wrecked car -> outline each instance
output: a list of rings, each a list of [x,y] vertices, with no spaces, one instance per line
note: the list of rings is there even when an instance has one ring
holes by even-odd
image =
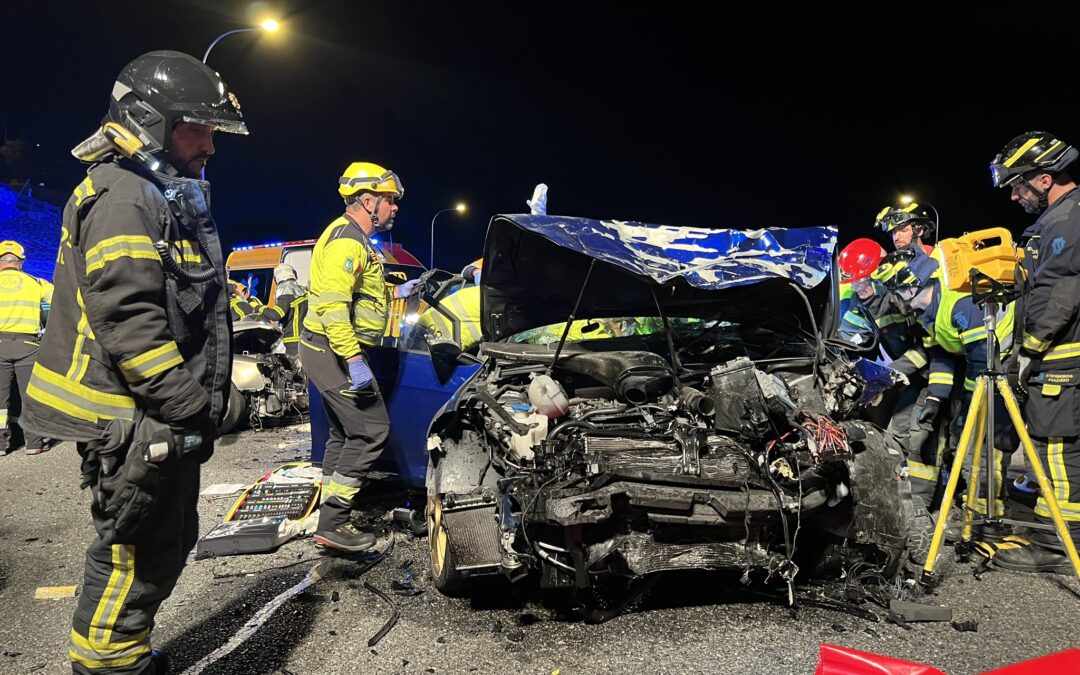
[[[282,331],[276,324],[261,318],[247,317],[233,323],[233,357],[230,394],[226,415],[221,425],[221,433],[229,433],[249,426],[259,429],[268,424],[301,422],[309,409],[307,380],[297,358],[286,353],[280,342]]]
[[[910,493],[899,451],[888,448],[882,430],[859,418],[860,406],[881,391],[870,385],[875,376],[825,339],[835,327],[835,228],[717,230],[547,216],[496,216],[488,227],[482,284],[480,365],[433,421],[428,438],[427,515],[432,575],[438,588],[448,594],[467,593],[478,577],[500,574],[514,582],[536,574],[542,588],[580,591],[612,579],[629,579],[672,570],[730,570],[752,579],[786,582],[838,576],[857,564],[888,579],[900,570],[912,517]]]

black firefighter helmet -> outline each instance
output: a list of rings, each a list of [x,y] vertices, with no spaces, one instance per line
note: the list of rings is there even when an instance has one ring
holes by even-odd
[[[168,152],[171,132],[178,122],[188,122],[206,125],[223,132],[248,134],[236,96],[229,89],[218,73],[197,59],[181,52],[162,50],[147,53],[130,62],[117,77],[110,98],[109,112],[105,120],[118,123],[138,136],[150,152]]]
[[[1047,132],[1034,131],[1015,136],[992,161],[990,167],[994,187],[1011,187],[1023,174],[1034,171],[1053,173],[1060,172],[1077,159],[1079,153],[1076,149]]]

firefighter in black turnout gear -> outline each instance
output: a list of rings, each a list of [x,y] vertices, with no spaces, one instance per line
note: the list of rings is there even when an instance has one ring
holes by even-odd
[[[274,307],[265,309],[261,316],[280,322],[283,333],[282,341],[289,356],[298,356],[300,335],[308,307],[308,294],[306,289],[298,283],[296,270],[290,265],[281,263],[274,271],[274,278],[277,285]]]
[[[1076,543],[1080,529],[1080,191],[1075,180],[1078,150],[1048,132],[1033,131],[1013,138],[990,164],[994,186],[1011,189],[1011,199],[1039,218],[1021,235],[1025,253],[1018,275],[1019,297],[1016,341],[1020,346],[1018,358],[1011,364],[1018,373],[1018,385],[1028,393],[1024,414],[1032,440],[1050,477],[1061,512]],[[1014,538],[1015,546],[995,552],[994,565],[1017,571],[1070,571],[1071,565],[1052,531],[1032,530],[1026,539]],[[1041,522],[1050,523],[1050,511],[1041,497],[1036,504],[1036,516]]]
[[[151,653],[150,634],[159,605],[170,595],[198,535],[197,504],[201,463],[209,459],[228,397],[231,359],[227,282],[219,235],[209,212],[208,185],[197,178],[213,151],[213,130],[247,134],[236,99],[217,73],[189,55],[159,50],[137,58],[124,68],[113,86],[108,115],[102,128],[72,152],[91,166],[65,207],[52,313],[27,392],[25,423],[41,436],[76,441],[83,463],[84,485],[92,488],[92,516],[97,535],[87,550],[84,582],[73,618],[70,655],[75,673],[160,673],[160,656]]]

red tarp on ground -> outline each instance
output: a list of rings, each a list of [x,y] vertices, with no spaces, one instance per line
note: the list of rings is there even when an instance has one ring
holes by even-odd
[[[826,643],[820,645],[819,660],[814,675],[946,675],[941,670],[925,665],[891,658],[875,654],[842,647]]]
[[[941,670],[925,665],[846,648],[822,642],[815,675],[945,675]],[[990,671],[986,671],[981,675],[1038,675],[1074,673],[1080,673],[1080,649],[1074,648]]]

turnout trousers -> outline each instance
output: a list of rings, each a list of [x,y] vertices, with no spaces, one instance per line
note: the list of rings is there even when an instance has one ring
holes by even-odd
[[[7,333],[0,333],[0,453],[11,449],[7,446],[12,438],[11,425],[14,421],[12,387],[13,382],[17,382],[20,398],[25,406],[26,389],[37,355],[39,345],[34,336],[29,334]],[[25,445],[28,449],[42,449],[44,439],[24,429]]]
[[[1054,387],[1050,384],[1030,382],[1028,386],[1028,397],[1024,410],[1024,416],[1037,453],[1051,483],[1064,520],[1069,527],[1074,542],[1080,542],[1080,386],[1072,382],[1079,379],[1069,372],[1068,385]],[[1063,548],[1053,531],[1033,530],[1030,538],[1040,544],[1059,549]],[[1035,514],[1039,522],[1052,523],[1048,506],[1041,495],[1036,504]]]
[[[348,523],[353,498],[365,483],[369,468],[379,457],[389,437],[390,420],[382,397],[375,380],[367,390],[349,391],[351,382],[345,362],[333,352],[326,337],[304,330],[300,345],[300,359],[305,371],[320,393],[330,426],[323,462],[323,504],[320,511],[319,530],[331,530]]]
[[[77,674],[152,674],[150,635],[158,607],[171,593],[198,538],[197,504],[199,488],[200,465],[194,457],[186,457],[163,464],[150,516],[134,534],[120,539],[114,529],[115,521],[99,509],[97,481],[90,482],[94,497],[91,511],[97,536],[87,549],[83,586],[73,618],[70,650],[73,672]],[[78,444],[85,461],[93,448],[92,444]]]

